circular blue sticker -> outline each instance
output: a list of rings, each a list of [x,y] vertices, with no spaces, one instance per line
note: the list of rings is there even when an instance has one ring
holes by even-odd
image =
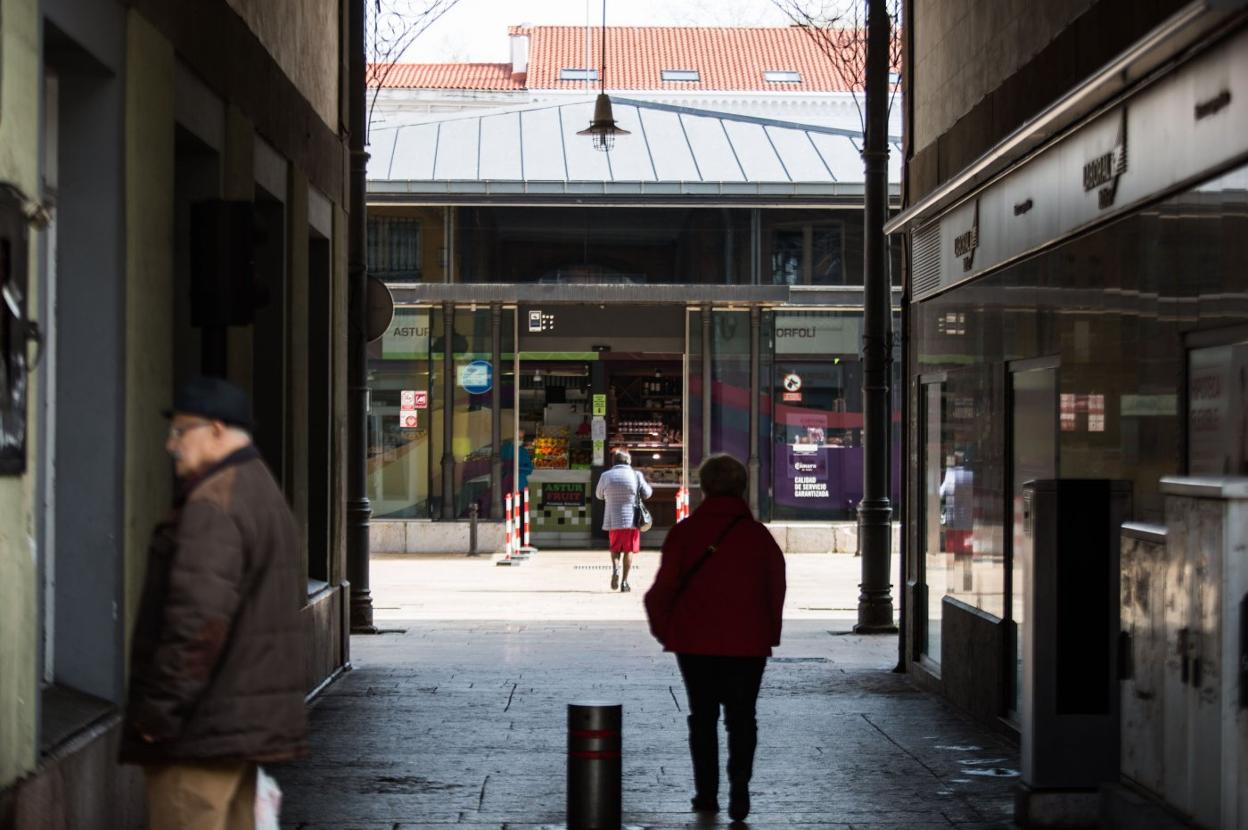
[[[475,360],[469,363],[459,367],[459,385],[471,394],[483,394],[491,390],[493,381],[493,370],[492,365],[489,361],[481,360]]]

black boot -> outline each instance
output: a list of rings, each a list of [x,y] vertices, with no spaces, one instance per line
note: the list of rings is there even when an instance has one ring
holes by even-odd
[[[693,766],[695,790],[692,806],[695,811],[716,811],[720,809],[717,797],[719,785],[717,719],[701,723],[696,722],[691,714],[688,718],[689,732],[689,741]]]
[[[749,787],[752,776],[753,762],[757,744],[757,726],[753,712],[736,714],[730,721],[726,714],[725,725],[728,735],[728,776],[730,784],[729,817],[734,821],[744,821],[751,809]]]
[[[743,821],[748,817],[751,807],[748,789],[748,783],[731,783],[728,813],[730,818],[734,821]]]

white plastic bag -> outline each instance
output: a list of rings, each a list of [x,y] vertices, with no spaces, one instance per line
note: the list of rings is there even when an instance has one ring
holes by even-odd
[[[255,822],[255,830],[280,830],[279,823],[282,795],[280,788],[276,780],[267,774],[262,767],[257,767],[256,778],[256,792],[254,818]]]

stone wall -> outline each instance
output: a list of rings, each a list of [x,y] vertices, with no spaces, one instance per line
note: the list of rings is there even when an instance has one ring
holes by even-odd
[[[339,122],[339,2],[335,0],[228,0],[229,4],[244,20],[292,82],[311,103],[327,125],[336,130]]]
[[[1046,0],[1040,3],[1021,0],[916,0],[913,7],[913,109],[912,138],[914,150],[921,150],[948,129],[1005,80],[1039,53],[1063,28],[1093,5],[1093,0]]]
[[[1019,0],[916,0],[912,13],[911,53],[906,56],[908,135],[905,190],[911,203],[943,184],[1037,114],[1054,103],[1186,4],[1180,0],[1048,0],[1040,4]]]

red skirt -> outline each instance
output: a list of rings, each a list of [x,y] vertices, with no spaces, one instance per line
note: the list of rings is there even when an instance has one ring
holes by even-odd
[[[636,528],[625,528],[609,530],[609,550],[613,553],[638,552],[640,548],[640,530]]]

